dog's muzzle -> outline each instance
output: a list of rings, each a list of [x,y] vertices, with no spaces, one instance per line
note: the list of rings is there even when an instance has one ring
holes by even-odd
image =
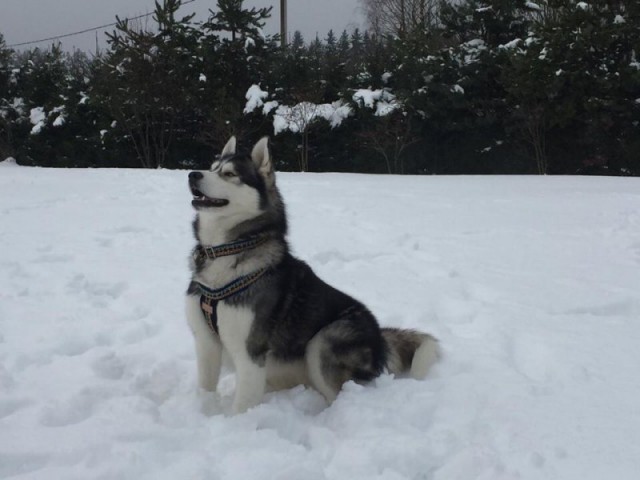
[[[202,172],[194,171],[189,173],[189,187],[193,197],[192,204],[193,208],[216,207],[222,207],[228,205],[229,201],[225,199],[221,199],[210,197],[201,192],[199,185],[200,181],[204,178],[204,174]]]

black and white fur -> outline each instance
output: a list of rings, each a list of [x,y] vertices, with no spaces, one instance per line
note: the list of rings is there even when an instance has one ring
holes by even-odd
[[[193,230],[198,244],[204,246],[222,245],[256,235],[265,235],[268,240],[255,248],[235,255],[192,263],[193,279],[187,293],[187,320],[194,335],[200,387],[211,392],[217,388],[223,349],[230,355],[237,377],[233,411],[238,414],[259,403],[266,389],[289,388],[297,384],[311,385],[332,403],[345,381],[368,382],[387,369],[394,374],[407,374],[415,378],[423,378],[438,356],[438,342],[430,335],[408,330],[380,328],[374,316],[364,305],[327,284],[317,277],[308,265],[290,255],[286,240],[287,224],[284,205],[278,189],[266,137],[258,142],[250,155],[236,152],[236,141],[233,136],[209,171],[190,172],[189,182],[194,198],[192,203],[197,212]],[[195,281],[213,289],[223,287],[234,280],[265,267],[268,272],[244,291],[217,304],[218,335],[209,327],[201,310]]]

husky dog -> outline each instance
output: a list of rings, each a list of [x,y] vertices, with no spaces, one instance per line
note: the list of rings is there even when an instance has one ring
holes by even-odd
[[[287,223],[283,201],[276,185],[276,179],[266,136],[257,143],[250,154],[236,153],[236,139],[232,136],[209,171],[194,171],[188,175],[196,216],[193,227],[197,243],[192,255],[192,279],[187,292],[187,319],[194,336],[200,387],[211,392],[217,388],[223,349],[230,355],[237,377],[233,411],[238,414],[258,404],[267,388],[275,390],[305,384],[313,387],[330,402],[335,399],[343,384],[350,380],[362,383],[374,379],[386,369],[392,373],[423,378],[438,356],[438,343],[432,336],[414,331],[380,327],[372,313],[362,304],[318,278],[308,265],[290,254],[286,239]]]

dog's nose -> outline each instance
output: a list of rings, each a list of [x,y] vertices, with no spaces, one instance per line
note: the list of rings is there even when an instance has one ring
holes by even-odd
[[[202,172],[194,171],[189,173],[189,181],[195,181],[199,180],[203,178],[203,174]]]

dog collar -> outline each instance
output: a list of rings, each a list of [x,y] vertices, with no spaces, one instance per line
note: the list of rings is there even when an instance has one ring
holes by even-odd
[[[208,259],[213,260],[220,257],[234,255],[255,248],[268,240],[267,236],[262,235],[249,238],[244,240],[240,240],[225,244],[214,246],[207,246],[197,245],[194,249],[192,256],[197,265],[198,265]]]

